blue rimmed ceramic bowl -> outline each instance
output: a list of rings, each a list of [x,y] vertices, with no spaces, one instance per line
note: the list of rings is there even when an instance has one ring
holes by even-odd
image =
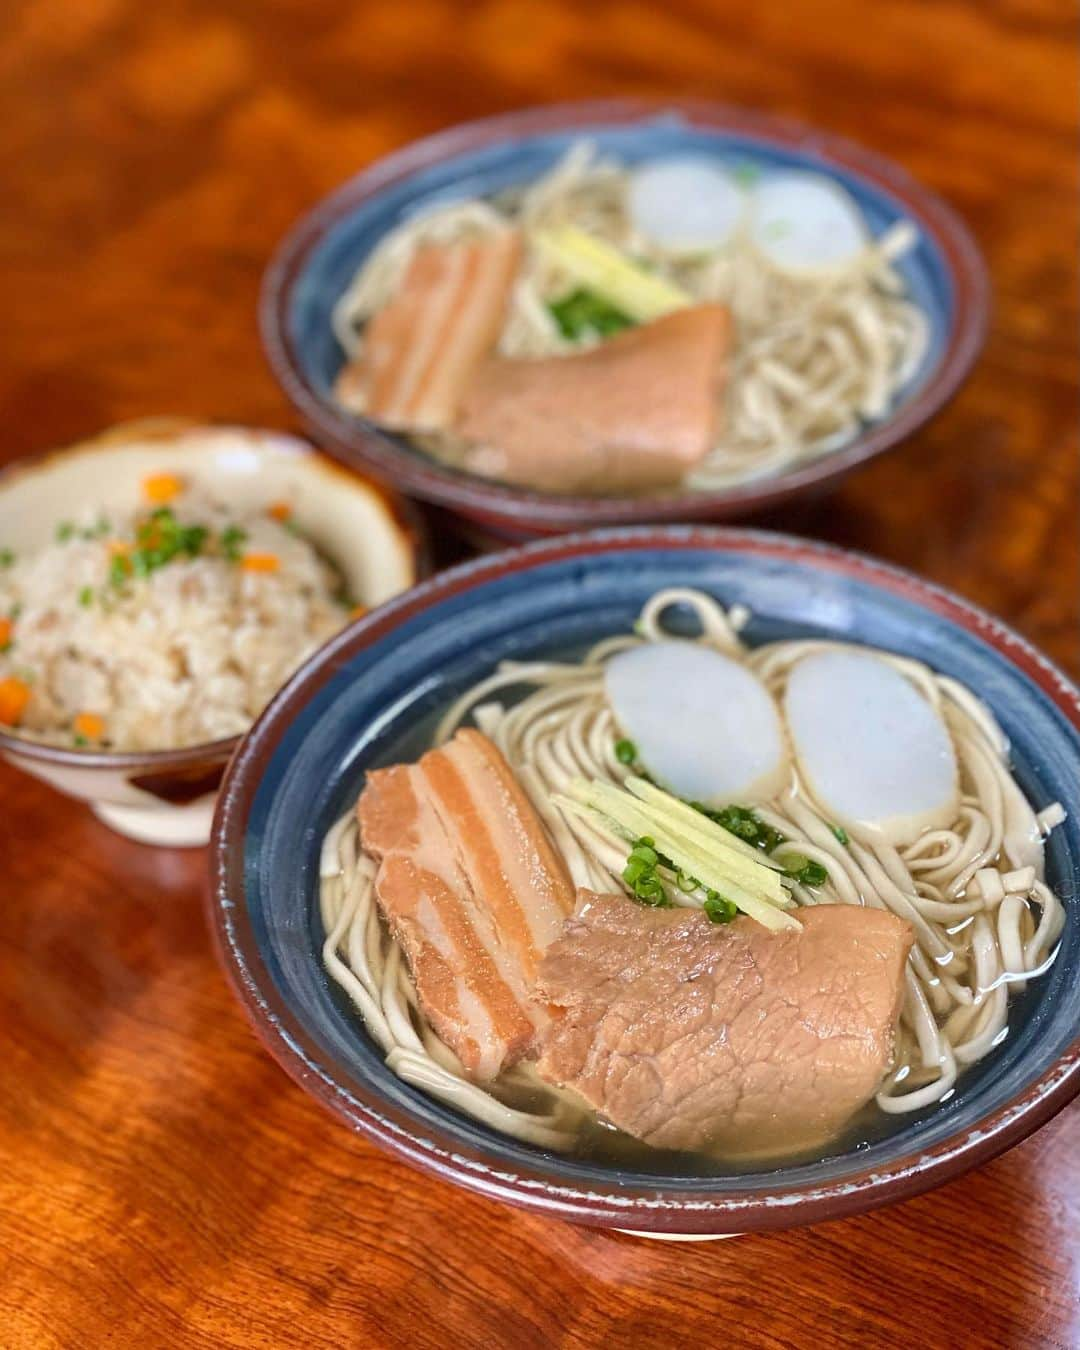
[[[276,699],[238,750],[222,789],[212,843],[210,917],[225,968],[260,1037],[289,1074],[352,1127],[438,1176],[525,1208],[576,1221],[662,1235],[713,1235],[806,1223],[857,1212],[917,1193],[1001,1152],[1043,1123],[1080,1091],[1080,694],[1025,641],[985,613],[911,575],[839,549],[760,532],[661,527],[569,537],[457,567],[379,609],[315,656]],[[503,660],[563,652],[628,629],[649,594],[669,586],[693,586],[752,610],[749,642],[815,635],[869,643],[918,658],[962,681],[987,699],[1012,741],[1017,778],[1038,808],[1059,799],[1069,815],[1047,845],[1048,879],[1064,900],[1069,916],[1057,961],[1014,1003],[1006,1042],[964,1076],[953,1098],[866,1146],[803,1165],[734,1176],[653,1175],[599,1166],[512,1141],[440,1105],[388,1072],[357,1016],[325,976],[319,954],[323,936],[316,895],[320,838],[356,795],[367,768],[418,754],[436,712]]]
[[[318,440],[341,460],[381,475],[412,495],[444,506],[489,535],[518,539],[597,525],[664,520],[718,520],[769,507],[838,477],[910,435],[941,408],[967,375],[985,336],[989,293],[985,268],[969,232],[952,210],[893,163],[841,139],[791,122],[699,100],[629,100],[554,105],[468,123],[416,143],[380,161],[325,199],[287,236],[265,276],[260,314],[263,339],[274,373]],[[853,195],[875,237],[903,217],[917,224],[921,241],[900,265],[911,294],[929,318],[932,334],[926,357],[889,414],[842,448],[783,473],[713,492],[677,493],[660,497],[582,497],[535,492],[486,480],[438,463],[398,437],[339,409],[330,394],[344,356],[331,330],[331,312],[359,265],[389,230],[424,207],[531,181],[548,169],[575,140],[585,137],[631,164],[663,154],[690,152],[715,156],[730,166],[813,169],[831,175]]]

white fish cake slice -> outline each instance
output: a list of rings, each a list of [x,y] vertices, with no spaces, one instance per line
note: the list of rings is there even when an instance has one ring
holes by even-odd
[[[714,806],[767,800],[781,790],[788,778],[789,762],[779,710],[766,687],[745,665],[720,653],[689,642],[671,641],[646,644],[617,654],[606,664],[605,691],[620,728],[635,744],[641,763],[661,785],[684,799]]]
[[[822,811],[857,837],[900,845],[912,842],[926,829],[947,827],[956,817],[959,803],[959,776],[955,748],[943,719],[912,683],[881,658],[867,652],[827,651],[806,656],[791,669],[784,697],[785,716],[799,772]]]
[[[648,162],[634,171],[630,179],[628,191],[628,209],[632,223],[639,232],[657,244],[674,252],[693,253],[721,247],[732,239],[745,220],[748,206],[747,193],[723,167],[703,156],[678,156]]]
[[[854,200],[837,182],[818,174],[803,172],[786,172],[767,179],[757,187],[753,196],[750,231],[755,245],[778,266],[799,271],[841,267],[853,261],[869,244],[869,236],[864,219]]]

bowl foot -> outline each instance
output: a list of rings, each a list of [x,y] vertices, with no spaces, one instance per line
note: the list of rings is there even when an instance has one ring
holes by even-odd
[[[134,807],[112,804],[96,804],[91,807],[100,820],[116,832],[142,843],[171,847],[200,847],[208,842],[211,829],[216,793],[209,793],[184,806],[167,805],[143,807]]]

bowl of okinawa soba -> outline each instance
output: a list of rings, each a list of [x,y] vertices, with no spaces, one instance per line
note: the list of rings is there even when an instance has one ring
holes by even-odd
[[[625,100],[545,107],[455,127],[384,158],[327,198],[285,240],[265,277],[261,310],[262,335],[274,372],[318,440],[335,454],[459,515],[479,533],[517,539],[604,524],[723,518],[754,511],[829,482],[913,433],[945,403],[964,379],[984,338],[989,286],[971,234],[950,208],[891,163],[837,138],[767,116],[693,100]]]
[[[379,487],[319,454],[308,444],[283,433],[161,419],[123,425],[92,440],[10,466],[0,477],[0,757],[70,796],[83,800],[113,829],[148,844],[206,844],[217,784],[240,735],[302,661],[365,609],[386,600],[417,580],[419,540],[406,507]]]
[[[1016,1144],[1080,1089],[1080,697],[1062,674],[999,621],[920,579],[853,553],[778,535],[687,526],[613,530],[549,541],[456,567],[375,611],[315,656],[271,703],[231,761],[215,817],[209,914],[224,966],[260,1037],[288,1074],[352,1128],[440,1178],[539,1213],[656,1236],[713,1236],[806,1223],[865,1210],[924,1191]]]

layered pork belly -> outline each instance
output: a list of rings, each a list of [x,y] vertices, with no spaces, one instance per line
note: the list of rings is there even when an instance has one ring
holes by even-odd
[[[457,432],[470,446],[465,453],[465,467],[477,473],[532,488],[572,492],[639,490],[674,484],[690,471],[716,443],[720,402],[732,337],[729,310],[718,304],[690,307],[620,334],[585,352],[535,359],[490,358],[481,365],[465,393]]]
[[[578,911],[542,961],[537,994],[551,1005],[552,1018],[543,1034],[538,1070],[548,1081],[572,1087],[617,1127],[657,1147],[764,1155],[818,1146],[832,1138],[873,1095],[890,1063],[912,932],[905,922],[882,910],[841,904],[800,909],[801,930],[772,933],[746,916],[719,927],[695,910],[651,910],[621,897],[581,891]]]
[[[416,765],[400,765],[370,773],[357,806],[364,849],[380,861],[375,883],[378,903],[408,959],[423,1012],[442,1039],[457,1053],[469,1075],[488,1081],[533,1049],[537,1030],[546,1023],[546,1012],[531,997],[541,958],[574,907],[574,893],[564,866],[550,843],[542,823],[497,747],[479,732],[463,728],[448,744],[425,754]]]
[[[342,405],[395,429],[419,432],[442,431],[452,424],[466,386],[480,360],[491,350],[500,332],[521,249],[520,234],[508,228],[477,239],[444,244],[430,243],[418,247],[393,298],[370,320],[360,354],[341,371],[334,391]]]

